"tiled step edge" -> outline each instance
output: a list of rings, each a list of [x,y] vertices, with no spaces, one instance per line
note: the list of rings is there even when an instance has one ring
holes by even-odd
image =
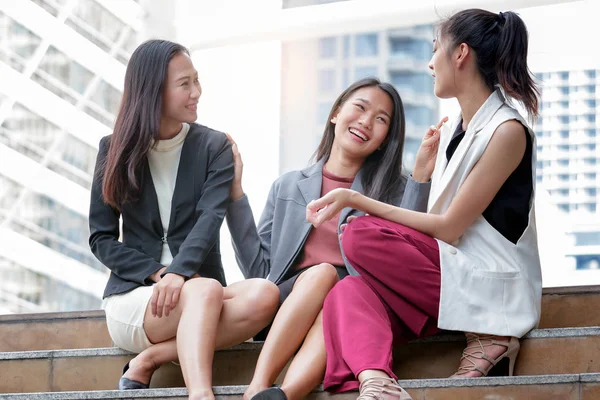
[[[61,312],[34,313],[12,314],[0,315],[0,324],[7,323],[40,322],[47,322],[68,320],[87,319],[105,319],[105,314],[104,310],[91,310],[87,311]]]
[[[466,387],[477,387],[488,386],[493,387],[519,385],[541,385],[587,383],[600,383],[600,373],[588,373],[586,374],[550,375],[532,376],[508,377],[452,379],[401,380],[399,382],[405,389],[439,388]],[[81,400],[104,399],[120,399],[125,397],[129,399],[160,398],[184,398],[188,395],[186,388],[171,388],[163,389],[130,390],[126,392],[114,390],[104,391],[72,392],[34,393],[10,394],[0,395],[0,399],[57,400]],[[221,386],[212,388],[216,396],[241,396],[248,386]],[[322,386],[314,392],[323,392]]]
[[[71,357],[117,356],[130,355],[133,353],[114,347],[110,348],[92,348],[88,349],[54,350],[28,351],[16,352],[0,352],[0,360],[35,359],[47,359]],[[567,328],[537,329],[532,331],[523,338],[527,339],[559,338],[572,337],[581,337],[600,336],[600,327],[584,327],[582,328]],[[451,332],[437,335],[412,342],[413,343],[452,342],[465,340],[464,334]],[[237,351],[260,351],[263,344],[262,342],[246,342],[227,349],[221,350],[218,352]]]

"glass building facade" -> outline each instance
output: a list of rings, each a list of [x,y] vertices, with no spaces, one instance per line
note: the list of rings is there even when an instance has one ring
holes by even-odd
[[[400,93],[405,108],[406,122],[406,137],[404,162],[407,169],[412,169],[416,152],[428,127],[437,121],[439,102],[433,92],[433,80],[428,70],[428,64],[433,48],[434,29],[432,24],[407,28],[351,34],[292,42],[284,42],[282,52],[282,98],[280,172],[304,167],[320,141],[332,104],[340,93],[356,80],[367,77],[375,77],[393,84]],[[328,3],[333,1],[305,0],[284,0],[283,7],[288,8]]]
[[[537,175],[538,187],[549,192],[552,200],[560,210],[568,214],[572,225],[569,231],[574,243],[570,256],[575,257],[577,269],[600,269],[600,212],[598,205],[600,190],[600,156],[599,127],[600,109],[598,108],[600,79],[597,69],[579,70],[543,72],[537,74],[542,90],[540,109],[540,116],[535,125],[537,140]]]
[[[87,217],[89,194],[99,138],[110,133],[120,101],[125,65],[138,42],[138,29],[103,0],[20,0],[13,2],[4,2],[0,9],[0,272],[0,312],[32,312],[88,309],[99,308],[107,271],[90,252],[88,244],[89,231]],[[135,7],[140,5],[130,0],[122,0]]]

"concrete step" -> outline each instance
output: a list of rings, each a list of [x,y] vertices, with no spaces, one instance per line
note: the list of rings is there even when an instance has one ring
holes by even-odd
[[[117,348],[62,350],[0,353],[0,393],[49,392],[84,390],[108,390],[114,388],[120,376],[122,367],[133,355]],[[532,331],[522,342],[522,347],[515,369],[515,376],[538,375],[593,373],[600,372],[600,327],[541,329]],[[464,334],[446,333],[398,347],[395,351],[395,373],[404,379],[423,379],[448,377],[456,370],[464,344]],[[213,382],[215,386],[245,385],[250,382],[262,343],[245,343],[229,349],[216,352],[213,371]],[[151,387],[180,387],[184,385],[179,366],[168,364],[159,369],[153,377]]]
[[[414,400],[478,400],[482,399],[505,400],[523,399],[532,400],[596,400],[600,398],[600,374],[596,373],[588,374],[572,374],[491,378],[457,379],[401,380],[400,384],[410,393]],[[183,388],[171,388],[169,389],[154,389],[130,391],[125,392],[113,390],[103,391],[83,391],[79,392],[4,394],[0,396],[0,400],[6,399],[23,400],[56,400],[125,399],[182,400],[187,399],[187,391]],[[214,391],[217,399],[240,399],[247,386],[215,386]],[[330,395],[319,388],[311,393],[307,398],[313,400],[354,400],[357,396],[356,391],[337,395]]]
[[[103,309],[93,311],[52,313],[0,315],[0,352],[17,351],[44,350],[90,348],[111,347],[112,343],[106,325],[105,315]]]
[[[0,352],[17,351],[69,349],[111,347],[112,343],[106,327],[104,313],[101,309],[94,311],[56,313],[0,315]],[[600,286],[589,286],[585,287],[557,288],[545,289],[542,301],[542,316],[539,328],[560,328],[594,326],[600,326],[600,315],[597,311],[597,306],[600,302]]]
[[[598,304],[600,304],[600,286],[589,286],[549,288],[543,290],[542,303],[542,313],[539,328],[563,328],[593,326],[600,326],[600,314],[598,311]]]

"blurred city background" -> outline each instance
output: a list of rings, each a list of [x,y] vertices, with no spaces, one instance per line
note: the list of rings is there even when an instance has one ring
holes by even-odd
[[[245,165],[243,184],[258,220],[271,184],[282,172],[306,167],[318,143],[331,106],[338,94],[355,80],[371,75],[390,82],[400,91],[406,110],[407,136],[404,159],[408,172],[426,128],[444,115],[457,116],[456,102],[436,99],[428,67],[437,21],[460,8],[477,6],[498,12],[514,6],[526,22],[530,33],[530,66],[542,88],[541,116],[534,126],[537,136],[538,227],[545,287],[600,284],[600,55],[594,50],[599,2],[595,0],[573,1],[438,1],[355,0],[343,1],[305,0],[221,0],[0,0],[0,314],[10,313],[98,309],[108,272],[89,251],[87,218],[92,174],[100,137],[111,133],[121,96],[126,63],[135,47],[147,38],[166,38],[189,47],[203,87],[198,122],[232,134],[238,143]],[[222,226],[222,251],[229,283],[242,279],[230,247],[226,225]]]

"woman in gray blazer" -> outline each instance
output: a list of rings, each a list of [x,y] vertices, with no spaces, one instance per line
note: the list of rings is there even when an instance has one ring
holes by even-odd
[[[219,232],[229,200],[234,168],[231,147],[224,134],[195,123],[197,116],[196,108],[201,91],[197,73],[185,48],[175,43],[159,40],[151,40],[140,45],[134,52],[127,66],[123,98],[113,134],[101,140],[91,194],[90,215],[90,245],[94,254],[111,272],[104,294],[104,306],[109,334],[117,346],[139,354],[125,366],[118,389],[146,389],[153,373],[161,364],[179,359],[190,399],[213,397],[211,385],[213,355],[215,348],[229,347],[253,336],[268,324],[277,308],[278,290],[273,283],[259,279],[239,282],[227,287],[219,251]],[[122,240],[120,236],[120,219],[122,219]]]
[[[266,277],[279,286],[281,306],[273,322],[260,355],[253,379],[244,396],[245,399],[293,399],[302,398],[321,382],[325,371],[325,348],[323,339],[321,312],[325,296],[341,277],[356,273],[344,256],[339,243],[340,224],[357,211],[348,208],[341,211],[331,226],[314,229],[305,217],[306,205],[334,188],[341,187],[350,188],[381,201],[417,210],[425,210],[429,189],[428,183],[420,184],[402,175],[402,153],[405,135],[405,122],[403,106],[399,95],[392,85],[370,78],[354,83],[340,95],[332,107],[322,140],[316,153],[316,163],[303,170],[286,173],[273,183],[267,202],[257,227],[241,184],[242,164],[235,142],[233,146],[236,171],[232,188],[232,199],[226,216],[239,265],[246,278]],[[288,370],[281,388],[269,388],[296,351],[296,355]]]

